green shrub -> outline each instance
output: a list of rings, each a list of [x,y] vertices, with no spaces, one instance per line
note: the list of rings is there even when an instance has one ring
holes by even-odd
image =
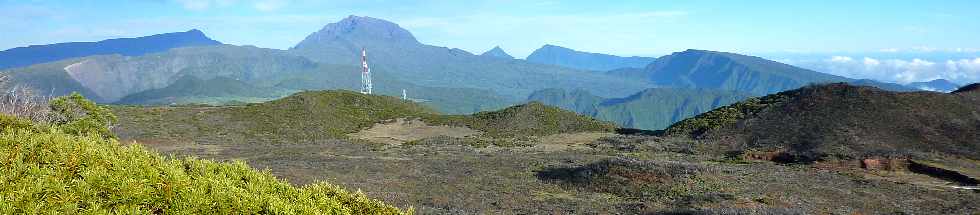
[[[104,138],[115,138],[110,129],[117,121],[116,117],[108,108],[98,105],[93,102],[86,99],[80,94],[76,92],[70,95],[56,98],[50,101],[49,104],[55,119],[54,124],[64,131],[71,134],[95,134]]]
[[[0,137],[0,214],[67,214],[84,213],[107,214],[111,213],[158,214],[402,214],[400,210],[368,198],[359,192],[352,193],[333,185],[322,183],[296,188],[266,172],[255,171],[242,162],[224,163],[195,159],[166,159],[135,144],[124,146],[98,132],[84,132],[77,134],[56,128],[46,129],[30,129],[31,125],[25,126],[23,121],[0,115],[3,130]]]

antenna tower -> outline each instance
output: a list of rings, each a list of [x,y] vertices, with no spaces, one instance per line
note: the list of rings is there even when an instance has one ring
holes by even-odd
[[[362,59],[361,57],[362,65],[362,73],[361,80],[362,84],[361,93],[366,94],[372,94],[372,90],[373,86],[372,81],[370,70],[367,63],[366,56],[366,51],[363,47],[362,50]]]

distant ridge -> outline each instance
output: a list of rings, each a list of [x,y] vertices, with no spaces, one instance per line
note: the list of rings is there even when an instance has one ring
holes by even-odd
[[[541,47],[528,56],[526,60],[535,63],[560,66],[570,68],[597,71],[605,71],[623,68],[642,68],[656,59],[649,57],[623,57],[612,55],[597,53],[584,52],[558,46],[548,44]]]
[[[907,84],[907,86],[921,90],[933,91],[940,92],[951,92],[958,89],[961,86],[945,79],[935,79],[935,80],[924,82],[915,82]]]
[[[51,62],[72,58],[96,55],[120,54],[126,56],[137,56],[149,53],[166,51],[172,48],[194,46],[218,45],[222,43],[209,38],[201,30],[193,29],[185,32],[166,33],[143,37],[111,39],[95,42],[74,42],[45,45],[35,45],[10,49],[0,52],[0,69],[28,66],[35,64]]]
[[[529,96],[528,101],[536,101],[555,106],[599,119],[614,122],[623,127],[653,130],[663,129],[675,122],[694,116],[721,106],[737,102],[750,97],[748,94],[734,92],[703,89],[669,88],[651,88],[623,98],[605,98],[593,95],[583,90],[566,91],[561,89],[549,89],[538,91]]]
[[[645,78],[654,84],[679,88],[702,88],[743,92],[755,95],[764,95],[797,88],[813,83],[846,82],[851,79],[805,69],[757,57],[724,52],[690,49],[682,52],[677,52],[659,58],[648,66],[641,72],[630,70],[609,72],[614,75],[638,78]]]

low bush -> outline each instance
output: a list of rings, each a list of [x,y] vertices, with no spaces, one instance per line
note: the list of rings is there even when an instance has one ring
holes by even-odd
[[[578,167],[564,168],[551,168],[538,172],[538,179],[555,182],[573,187],[592,191],[610,193],[624,198],[688,206],[694,206],[706,203],[716,203],[722,201],[733,200],[734,196],[728,193],[723,181],[715,177],[721,171],[712,167],[694,163],[678,162],[646,161],[631,159],[615,159],[601,161]]]
[[[106,138],[115,138],[110,129],[117,121],[116,117],[108,108],[98,105],[93,102],[86,99],[80,94],[76,92],[70,95],[56,98],[50,101],[50,106],[54,125],[59,126],[63,131],[73,134],[94,134]]]
[[[144,149],[139,144],[121,145],[107,133],[106,123],[111,122],[114,117],[77,94],[52,102],[52,107],[66,119],[50,125],[38,124],[12,116],[0,114],[0,188],[0,214],[72,214],[79,213],[114,214],[118,213],[147,214],[321,214],[401,214],[405,212],[376,200],[370,199],[360,192],[348,192],[335,185],[319,183],[296,188],[266,172],[255,171],[242,162],[222,163],[191,158],[183,159],[168,159]]]

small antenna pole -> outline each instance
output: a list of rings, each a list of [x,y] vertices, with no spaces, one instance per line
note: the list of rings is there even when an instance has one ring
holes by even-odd
[[[361,78],[362,86],[361,93],[366,94],[372,94],[373,86],[371,78],[370,68],[368,66],[366,56],[366,51],[363,47],[362,50],[362,59],[361,57],[362,65],[362,74]]]

